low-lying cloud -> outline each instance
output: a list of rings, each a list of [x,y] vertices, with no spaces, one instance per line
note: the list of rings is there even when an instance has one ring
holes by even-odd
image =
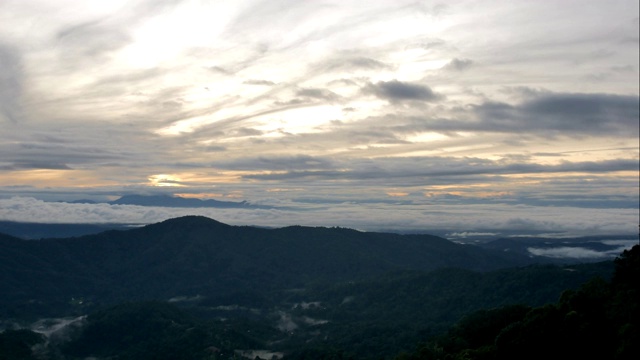
[[[535,248],[531,247],[527,249],[529,253],[538,256],[553,258],[567,258],[591,260],[592,259],[601,259],[610,258],[619,255],[624,250],[630,248],[630,245],[625,247],[617,248],[615,250],[603,251],[598,251],[582,247],[563,247],[541,248]]]
[[[233,225],[249,225],[279,227],[294,225],[317,226],[339,226],[371,231],[381,230],[414,231],[429,233],[429,229],[448,229],[461,232],[492,232],[516,229],[524,234],[532,232],[547,232],[577,234],[607,234],[624,232],[633,233],[637,230],[638,209],[618,209],[606,211],[595,209],[556,207],[515,206],[506,204],[474,204],[462,206],[455,206],[432,204],[382,203],[370,202],[365,205],[353,202],[329,203],[306,203],[290,201],[276,201],[271,203],[279,209],[170,208],[123,205],[46,202],[32,198],[14,197],[9,199],[0,199],[0,219],[10,221],[60,223],[113,223],[146,224],[186,215],[202,215]]]

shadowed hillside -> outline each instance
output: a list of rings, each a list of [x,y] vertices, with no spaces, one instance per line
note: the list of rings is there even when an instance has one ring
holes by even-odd
[[[597,276],[608,278],[612,274],[613,262],[564,265],[531,264],[530,258],[507,252],[457,244],[435,236],[361,232],[350,229],[294,226],[277,229],[231,226],[204,217],[188,216],[126,231],[108,231],[95,235],[60,239],[24,240],[0,234],[0,285],[4,292],[0,300],[0,328],[17,329],[27,327],[46,335],[46,339],[22,332],[8,331],[0,337],[19,354],[38,340],[46,357],[62,350],[69,354],[59,359],[113,356],[136,359],[183,358],[209,358],[211,348],[225,353],[264,354],[286,354],[287,358],[352,358],[372,359],[389,358],[414,347],[417,342],[438,335],[468,312],[512,304],[540,306],[557,300],[561,293]]]
[[[526,264],[530,259],[466,245],[459,245],[435,236],[359,232],[351,229],[294,226],[278,229],[230,226],[205,217],[188,216],[125,231],[108,231],[98,234],[72,238],[26,241],[8,236],[0,237],[0,279],[3,290],[2,307],[6,317],[24,310],[46,312],[67,308],[72,297],[85,299],[84,303],[110,303],[123,300],[166,299],[179,296],[206,296],[239,289],[272,290],[301,287],[311,282],[343,282],[368,278],[399,270],[415,270],[426,271],[444,267],[454,267],[483,271]]]

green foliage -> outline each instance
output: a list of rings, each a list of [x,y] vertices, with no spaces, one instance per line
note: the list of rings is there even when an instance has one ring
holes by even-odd
[[[82,332],[61,348],[51,349],[50,354],[65,354],[60,359],[76,360],[92,356],[117,359],[206,359],[238,349],[269,349],[285,353],[286,359],[389,359],[396,355],[403,359],[496,359],[513,355],[522,346],[531,346],[545,356],[544,348],[534,344],[534,340],[557,345],[585,341],[615,349],[618,359],[637,352],[637,306],[636,259],[629,251],[616,260],[616,273],[610,283],[614,262],[608,262],[566,266],[536,265],[504,269],[505,265],[519,260],[471,246],[462,246],[431,236],[363,233],[348,229],[292,227],[273,230],[230,226],[200,217],[187,217],[128,231],[115,231],[74,239],[54,239],[32,242],[0,236],[0,284],[5,291],[0,299],[0,317],[22,319],[26,316],[90,314]],[[602,325],[610,330],[610,337],[600,337],[598,330]],[[410,350],[423,341],[415,353],[397,354]],[[602,277],[577,288],[596,275]],[[546,324],[553,324],[554,330],[545,331]],[[291,329],[281,324],[290,321]]]
[[[595,278],[585,283],[579,289],[564,291],[558,302],[530,309],[514,307],[507,307],[489,311],[483,310],[470,314],[449,330],[446,335],[421,346],[415,353],[398,355],[396,359],[410,360],[425,359],[469,359],[562,358],[635,359],[640,358],[639,337],[638,297],[640,285],[640,246],[636,246],[625,252],[615,260],[616,269],[612,280],[608,282],[601,278]]]
[[[36,357],[32,353],[31,349],[34,345],[39,344],[44,342],[44,337],[40,334],[27,330],[8,330],[0,333],[0,360],[36,360]]]
[[[223,353],[233,353],[233,349],[247,347],[251,348],[263,346],[260,342],[239,333],[233,329],[219,323],[201,322],[173,305],[160,302],[142,302],[121,304],[92,314],[87,318],[88,323],[79,337],[63,346],[63,353],[70,359],[90,357],[116,357],[121,360],[134,359],[144,360],[181,359],[187,360],[208,359],[212,356],[211,348]]]
[[[111,231],[75,238],[27,241],[0,234],[0,287],[4,290],[0,302],[0,315],[4,318],[55,316],[84,314],[102,305],[115,304],[125,301],[137,301],[199,295],[213,297],[231,293],[276,291],[289,288],[305,287],[314,282],[334,283],[360,280],[402,270],[428,271],[444,267],[457,267],[484,271],[525,264],[529,259],[471,246],[458,245],[436,236],[366,233],[348,229],[296,226],[279,229],[229,226],[204,217],[188,216],[127,231]],[[72,298],[86,299],[80,307]]]
[[[61,348],[65,359],[71,360],[89,357],[128,359],[203,359],[213,355],[209,349],[217,349],[227,354],[236,349],[255,349],[266,348],[286,353],[286,359],[388,359],[402,351],[411,349],[422,339],[429,339],[442,332],[467,313],[482,309],[461,321],[451,332],[450,341],[442,337],[437,345],[421,349],[421,355],[459,353],[471,358],[481,358],[495,353],[493,341],[508,323],[523,318],[531,307],[549,303],[558,298],[564,289],[583,282],[595,272],[606,276],[608,267],[599,268],[599,263],[567,268],[554,266],[535,266],[482,273],[458,269],[443,269],[427,273],[417,272],[398,272],[368,280],[334,284],[323,282],[302,290],[273,292],[255,290],[241,290],[181,303],[181,307],[160,301],[123,303],[92,312],[88,317],[80,335]],[[283,332],[274,328],[284,312],[299,326],[294,331]],[[587,301],[566,291],[562,298],[569,304],[581,304]],[[526,305],[499,306],[521,302]],[[227,318],[224,322],[217,320],[219,316]],[[313,319],[322,321],[314,324]]]
[[[325,324],[296,329],[296,334],[286,341],[290,348],[305,348],[310,346],[342,349],[358,355],[358,359],[390,358],[401,351],[411,349],[422,339],[432,338],[444,331],[466,314],[480,309],[492,309],[511,304],[525,304],[508,306],[502,313],[502,318],[491,319],[497,310],[485,310],[475,316],[485,320],[468,323],[459,331],[469,333],[475,328],[471,324],[477,325],[476,333],[493,339],[502,328],[503,324],[510,321],[508,315],[512,313],[523,315],[533,306],[539,306],[556,301],[565,289],[578,287],[595,274],[609,277],[612,263],[606,266],[602,264],[588,264],[568,267],[548,266],[533,266],[482,273],[459,269],[442,269],[427,273],[415,272],[393,273],[367,281],[330,285],[322,284],[295,295],[289,301],[293,303],[318,302],[318,306],[301,307],[295,306],[291,313],[295,317],[328,320]],[[470,347],[463,342],[458,348]]]

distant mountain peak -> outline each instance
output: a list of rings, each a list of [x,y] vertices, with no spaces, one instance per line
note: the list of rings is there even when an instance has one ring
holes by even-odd
[[[213,226],[219,227],[220,226],[228,227],[232,226],[210,218],[205,216],[195,215],[188,215],[179,217],[168,219],[159,223],[149,225],[147,226],[152,226],[156,225],[161,226],[167,226],[187,228],[194,227],[198,227],[206,226],[210,227]]]
[[[199,215],[188,215],[184,216],[168,219],[160,223],[169,223],[190,224],[217,224],[230,226],[214,219],[205,216]]]
[[[150,206],[169,207],[192,208],[263,208],[263,206],[253,205],[246,201],[235,202],[231,201],[222,201],[211,199],[187,198],[176,196],[163,194],[153,195],[143,195],[135,194],[133,195],[125,195],[114,201],[109,202],[109,204],[118,205],[127,205]]]

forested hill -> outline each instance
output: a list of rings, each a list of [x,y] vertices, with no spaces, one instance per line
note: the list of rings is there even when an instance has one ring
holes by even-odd
[[[557,265],[529,264],[533,259],[508,252],[458,244],[436,236],[362,232],[350,229],[296,226],[274,229],[227,225],[204,217],[188,216],[129,230],[112,230],[82,237],[27,240],[0,234],[0,332],[0,358],[70,360],[91,357],[129,359],[199,359],[228,358],[227,354],[267,358],[282,356],[286,359],[390,359],[402,352],[412,351],[419,342],[429,340],[469,312],[513,304],[540,306],[557,300],[560,295],[594,277],[610,278],[614,262]]]
[[[360,232],[351,229],[295,226],[277,229],[267,229],[244,226],[230,226],[205,217],[188,216],[125,231],[107,231],[99,234],[71,238],[30,241],[4,236],[0,238],[0,286],[3,290],[0,308],[9,313],[17,307],[31,306],[44,312],[62,307],[73,297],[109,303],[127,300],[152,299],[167,299],[179,296],[205,296],[238,289],[267,290],[303,287],[311,282],[343,282],[370,278],[394,271],[407,270],[426,271],[446,267],[453,267],[483,271],[526,264],[530,259],[467,245],[460,245],[435,236]]]

